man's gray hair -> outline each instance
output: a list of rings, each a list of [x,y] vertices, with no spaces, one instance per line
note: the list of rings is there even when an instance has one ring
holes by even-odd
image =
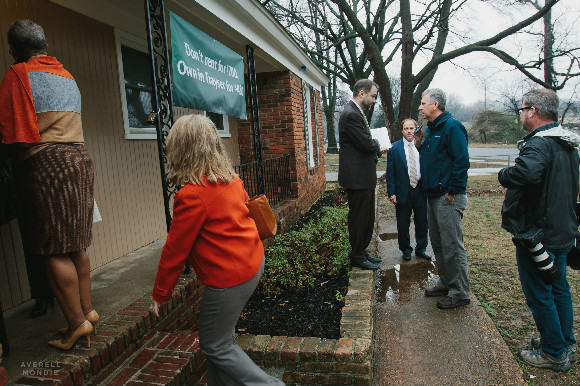
[[[534,107],[539,117],[546,120],[557,121],[558,117],[559,99],[556,93],[552,90],[543,88],[545,89],[537,89],[531,90],[524,94],[523,103]]]
[[[446,95],[444,91],[438,88],[429,88],[422,93],[422,96],[429,94],[430,98],[430,103],[438,102],[439,109],[443,112],[444,110],[445,112],[446,102]]]
[[[8,28],[7,37],[9,45],[13,47],[14,53],[18,56],[22,56],[40,53],[45,53],[46,49],[46,38],[43,30],[41,26],[30,20],[17,20]]]

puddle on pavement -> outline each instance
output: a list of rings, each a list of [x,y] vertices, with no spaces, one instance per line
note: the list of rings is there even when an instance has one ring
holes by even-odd
[[[436,268],[434,262],[430,262],[425,260],[420,260],[410,264],[398,264],[393,268],[380,271],[376,281],[376,292],[375,294],[377,303],[390,303],[397,302],[401,304],[405,303],[411,300],[412,296],[411,290],[418,288],[421,292],[425,289],[426,285],[435,275]]]
[[[382,241],[397,239],[398,237],[398,233],[382,233],[380,234],[379,235],[379,239]]]

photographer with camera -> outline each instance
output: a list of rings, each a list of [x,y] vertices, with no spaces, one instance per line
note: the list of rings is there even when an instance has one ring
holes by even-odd
[[[575,210],[579,179],[579,158],[577,147],[580,142],[579,136],[563,128],[557,121],[559,99],[552,90],[539,89],[530,91],[524,95],[522,106],[519,110],[523,128],[529,133],[517,144],[520,152],[514,166],[502,169],[498,175],[498,180],[507,190],[502,210],[502,227],[514,235],[512,240],[516,246],[516,256],[521,285],[540,335],[531,339],[530,349],[518,351],[519,358],[528,365],[560,371],[568,371],[576,358],[575,338],[573,334],[573,314],[570,288],[566,279],[566,256],[573,245],[578,226]]]

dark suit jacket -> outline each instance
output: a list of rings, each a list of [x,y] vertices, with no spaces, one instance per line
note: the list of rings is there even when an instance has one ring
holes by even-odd
[[[345,107],[339,119],[339,172],[338,181],[341,186],[348,189],[374,189],[376,186],[376,157],[380,156],[380,146],[378,141],[372,139],[369,130],[361,113],[355,102],[351,100]]]
[[[402,139],[395,142],[387,155],[387,167],[386,178],[388,197],[396,195],[398,204],[404,205],[407,200],[409,192],[410,180],[409,182],[408,167],[404,147],[407,142],[403,139]],[[417,168],[419,164],[419,160],[417,160]]]

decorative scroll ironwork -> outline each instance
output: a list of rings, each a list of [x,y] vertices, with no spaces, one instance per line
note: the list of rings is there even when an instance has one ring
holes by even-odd
[[[177,187],[169,181],[166,169],[167,164],[166,151],[166,140],[174,120],[170,68],[165,18],[164,0],[145,0],[145,10],[148,42],[152,71],[153,97],[152,105],[154,109],[149,118],[156,126],[158,150],[167,228],[168,232],[172,221],[169,203],[170,199],[177,191]]]
[[[260,125],[258,103],[257,80],[256,82],[255,62],[253,46],[247,45],[246,48],[248,68],[249,77],[250,99],[253,140],[255,159],[257,163],[256,176],[255,175],[258,192],[257,194],[264,194],[264,182],[263,167],[261,143]]]
[[[262,193],[266,194],[271,206],[275,205],[292,196],[290,174],[290,153],[281,157],[263,160],[264,190]],[[256,176],[259,162],[255,161],[250,163],[234,166],[236,172],[244,182],[244,186],[250,197],[260,194],[258,189]]]

